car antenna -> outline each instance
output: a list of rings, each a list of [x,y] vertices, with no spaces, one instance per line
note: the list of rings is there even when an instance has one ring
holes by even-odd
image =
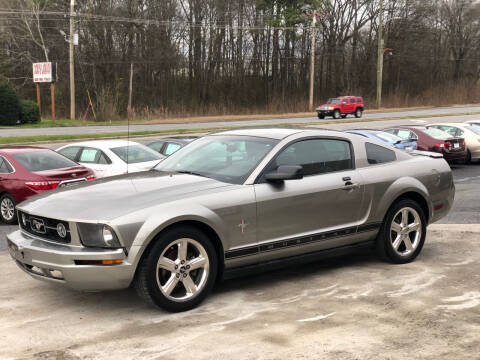
[[[130,114],[127,114],[127,152],[126,156],[127,162],[127,175],[129,172],[129,156],[130,138]]]

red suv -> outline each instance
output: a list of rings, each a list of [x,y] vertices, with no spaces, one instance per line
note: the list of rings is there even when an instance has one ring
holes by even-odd
[[[361,118],[364,110],[364,101],[362,97],[354,96],[343,96],[341,97],[329,99],[327,103],[319,106],[316,110],[318,115],[318,119],[323,119],[327,116],[333,116],[334,119],[346,118],[350,114],[354,115],[357,118]]]
[[[74,162],[60,154],[50,149],[34,147],[12,147],[8,148],[0,148],[0,217],[2,221],[11,225],[17,221],[16,204],[21,202],[37,194],[60,187],[65,186],[82,181],[95,179],[94,173],[89,169]]]

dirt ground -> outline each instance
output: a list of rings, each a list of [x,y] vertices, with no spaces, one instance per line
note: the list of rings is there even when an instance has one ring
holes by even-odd
[[[376,257],[369,254],[333,260],[222,283],[201,307],[186,313],[169,314],[145,305],[130,290],[105,293],[81,293],[32,279],[22,272],[4,252],[0,257],[0,359],[63,359],[335,359],[480,359],[480,225],[435,225],[430,228],[424,250],[416,262],[406,265],[396,266],[380,262]]]

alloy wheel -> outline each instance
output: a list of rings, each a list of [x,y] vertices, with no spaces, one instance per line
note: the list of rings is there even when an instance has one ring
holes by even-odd
[[[182,238],[172,242],[167,246],[158,259],[156,269],[156,278],[158,287],[164,296],[169,299],[176,302],[182,302],[190,300],[199,294],[203,289],[208,279],[210,263],[206,249],[198,241],[188,238]]]
[[[0,207],[1,214],[4,220],[10,221],[14,218],[15,212],[15,207],[11,199],[7,197],[4,197],[1,202]]]
[[[416,250],[420,243],[422,235],[422,222],[419,213],[414,209],[410,207],[406,207],[399,210],[395,215],[392,221],[390,229],[390,241],[393,249],[399,256],[408,256]]]

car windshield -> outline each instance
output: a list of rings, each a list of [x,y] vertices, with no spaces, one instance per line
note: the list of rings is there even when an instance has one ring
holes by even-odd
[[[441,130],[434,128],[429,128],[421,130],[428,135],[436,139],[443,140],[445,140],[453,137],[449,134]]]
[[[36,151],[14,154],[13,153],[13,158],[21,164],[26,170],[30,172],[34,172],[58,169],[67,168],[78,166],[78,164],[63,156],[53,151],[49,150],[43,151]]]
[[[340,104],[341,102],[341,100],[339,99],[335,99],[335,98],[333,99],[329,99],[327,103],[330,104]]]
[[[111,148],[110,150],[126,163],[132,164],[159,160],[160,161],[163,157],[153,150],[145,146],[139,145],[130,145],[126,146]]]
[[[159,171],[168,172],[188,173],[211,178],[224,182],[238,184],[242,184],[259,164],[261,160],[265,157],[278,142],[278,140],[258,137],[244,136],[213,135],[201,138],[176,152],[156,166],[154,169]]]
[[[393,134],[392,134],[385,132],[377,132],[373,134],[383,140],[390,143],[395,143],[399,141],[402,141],[402,138],[399,137]]]

